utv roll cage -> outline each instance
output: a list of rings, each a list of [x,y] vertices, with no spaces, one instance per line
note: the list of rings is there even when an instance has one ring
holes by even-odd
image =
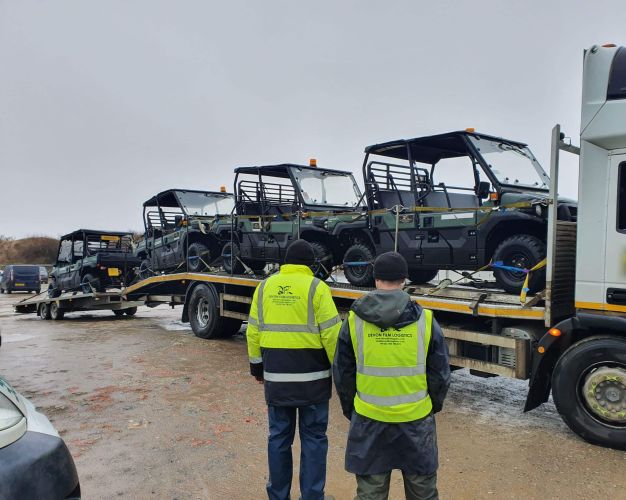
[[[109,253],[128,253],[132,252],[132,234],[123,232],[101,231],[89,229],[79,229],[65,235],[60,238],[59,247],[59,252],[57,252],[57,259],[63,241],[79,242],[83,242],[82,251],[82,255],[74,255],[75,246],[72,244],[72,260],[74,261],[95,254],[100,251],[105,251]]]

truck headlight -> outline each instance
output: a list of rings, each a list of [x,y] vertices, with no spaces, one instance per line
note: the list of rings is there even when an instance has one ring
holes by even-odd
[[[0,394],[0,431],[7,429],[16,425],[24,418],[22,414],[18,409],[4,394]]]

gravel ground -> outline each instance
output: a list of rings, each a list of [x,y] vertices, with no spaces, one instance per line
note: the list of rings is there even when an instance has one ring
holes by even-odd
[[[116,319],[111,312],[71,314],[63,322],[43,321],[32,315],[13,315],[12,305],[24,295],[1,295],[0,300],[0,326],[1,330],[0,373],[50,418],[68,444],[78,467],[84,498],[249,499],[265,497],[267,420],[262,388],[249,376],[244,335],[225,340],[206,341],[194,337],[189,327],[179,322],[180,310],[141,308],[136,317]],[[527,383],[499,378],[479,379],[464,371],[455,372],[445,410],[437,417],[440,454],[439,486],[441,498],[462,499],[506,498],[568,499],[577,498],[626,498],[626,453],[588,445],[568,430],[550,402],[525,415],[522,411]],[[342,417],[336,397],[331,402],[327,492],[340,500],[354,497],[354,479],[342,468],[348,422]],[[403,498],[400,473],[393,474],[391,499]],[[297,499],[297,477],[295,473],[293,497]]]

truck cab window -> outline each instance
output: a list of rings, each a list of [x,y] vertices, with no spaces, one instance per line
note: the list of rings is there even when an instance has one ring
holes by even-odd
[[[617,231],[622,232],[626,232],[626,162],[619,163],[618,172],[618,182],[617,205]]]

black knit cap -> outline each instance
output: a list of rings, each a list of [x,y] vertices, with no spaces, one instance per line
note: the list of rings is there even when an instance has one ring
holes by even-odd
[[[286,252],[285,259],[285,264],[294,264],[310,266],[314,264],[315,260],[314,250],[310,243],[302,239],[297,239],[291,243]]]
[[[408,277],[408,266],[406,261],[402,255],[396,252],[386,252],[377,257],[374,262],[374,278],[377,279],[387,281],[399,281]]]

